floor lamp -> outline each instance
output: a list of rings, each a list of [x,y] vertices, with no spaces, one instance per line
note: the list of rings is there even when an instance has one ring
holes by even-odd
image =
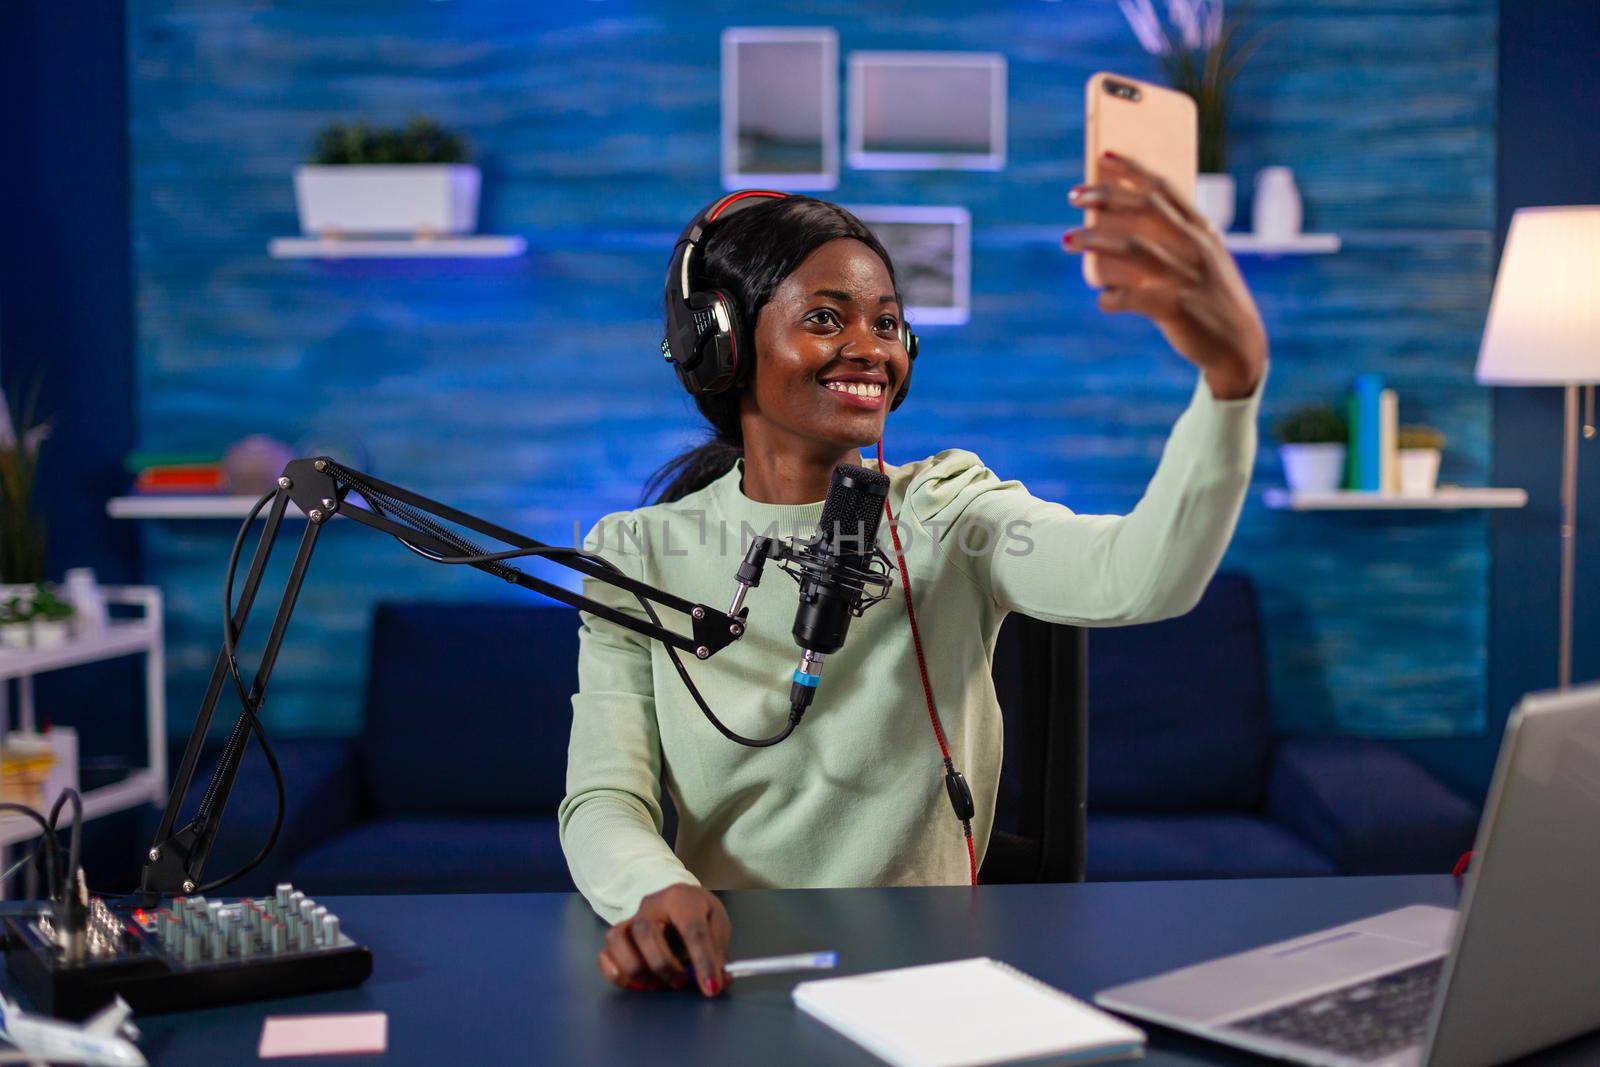
[[[1565,393],[1561,491],[1561,562],[1558,674],[1560,688],[1571,686],[1577,479],[1579,386],[1586,388],[1583,437],[1594,438],[1594,385],[1600,381],[1600,205],[1523,208],[1514,213],[1499,266],[1475,375],[1481,384],[1508,386],[1564,386]]]

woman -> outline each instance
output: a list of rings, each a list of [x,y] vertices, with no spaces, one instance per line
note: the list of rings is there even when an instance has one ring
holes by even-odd
[[[989,839],[1001,762],[1001,720],[989,669],[995,633],[1008,610],[1079,625],[1131,624],[1184,613],[1197,601],[1230,539],[1254,463],[1256,415],[1268,348],[1260,317],[1219,235],[1186,200],[1132,162],[1108,157],[1104,183],[1075,187],[1068,199],[1099,212],[1096,225],[1063,236],[1069,252],[1096,251],[1103,269],[1102,310],[1143,313],[1201,374],[1144,497],[1128,516],[1081,516],[994,475],[972,453],[955,449],[903,465],[883,465],[943,734],[973,790],[972,853],[951,813],[897,571],[892,596],[855,622],[844,648],[828,659],[828,681],[799,730],[771,749],[736,746],[710,727],[660,645],[585,614],[560,837],[576,884],[610,928],[597,961],[604,978],[627,989],[682,988],[693,979],[708,997],[723,991],[731,924],[712,888],[967,884]],[[726,604],[749,536],[814,531],[835,465],[863,463],[910,371],[893,268],[883,247],[853,216],[829,203],[796,196],[748,207],[705,229],[691,285],[729,293],[749,331],[755,357],[741,386],[695,399],[717,436],[663,469],[668,486],[654,505],[605,517],[585,541],[632,576],[698,603]],[[789,578],[773,574],[749,595],[744,639],[690,671],[708,704],[734,732],[765,738],[784,724],[796,648],[790,634],[798,593]],[[661,838],[663,778],[680,815],[675,848]],[[592,583],[586,594],[635,613],[632,599]]]

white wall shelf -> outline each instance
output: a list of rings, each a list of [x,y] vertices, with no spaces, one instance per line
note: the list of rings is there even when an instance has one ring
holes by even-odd
[[[160,588],[147,586],[102,586],[102,592],[108,605],[134,606],[142,610],[139,618],[113,618],[103,632],[73,636],[59,645],[45,648],[7,649],[0,651],[0,733],[13,729],[31,733],[36,729],[37,715],[34,701],[33,678],[36,674],[136,654],[145,655],[146,766],[134,768],[124,779],[83,793],[84,818],[88,820],[148,803],[159,805],[166,800],[166,704],[162,597]],[[22,815],[0,816],[0,870],[6,865],[8,847],[31,839],[39,833],[36,823]],[[16,596],[24,587],[0,585],[0,597]],[[16,681],[16,717],[12,719],[11,682]]]
[[[1301,511],[1510,509],[1525,507],[1527,500],[1526,490],[1512,488],[1474,488],[1442,487],[1430,496],[1404,496],[1367,491],[1295,492],[1284,489],[1267,489],[1262,497],[1266,506],[1271,509]]]
[[[510,258],[522,255],[528,246],[524,237],[517,236],[474,235],[470,236],[427,238],[353,238],[287,237],[273,238],[269,243],[269,253],[275,259],[380,259],[423,258]]]
[[[1225,247],[1238,254],[1266,256],[1291,255],[1330,254],[1340,251],[1342,244],[1339,235],[1328,233],[1303,233],[1286,240],[1272,240],[1261,238],[1250,232],[1231,232],[1223,235]]]
[[[107,504],[107,515],[117,519],[243,519],[258,498],[246,495],[206,494],[175,494],[171,495],[134,495],[111,498]],[[285,519],[304,519],[303,512],[291,502],[285,512]],[[270,510],[270,505],[262,510],[257,519],[264,519]]]

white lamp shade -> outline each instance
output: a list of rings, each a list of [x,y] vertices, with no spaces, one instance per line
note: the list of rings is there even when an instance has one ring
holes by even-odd
[[[1476,380],[1489,385],[1562,385],[1600,382],[1600,205],[1526,208],[1515,211],[1501,259],[1476,367]]]

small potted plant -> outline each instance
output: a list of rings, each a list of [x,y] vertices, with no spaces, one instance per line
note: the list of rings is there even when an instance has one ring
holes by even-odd
[[[0,608],[0,648],[25,649],[31,646],[31,603],[20,596],[11,596]]]
[[[51,586],[41,584],[34,595],[31,606],[31,636],[34,647],[39,648],[55,647],[66,642],[71,633],[71,621],[75,613],[73,606],[59,597]]]
[[[385,235],[420,237],[473,233],[476,229],[481,172],[468,162],[469,150],[465,140],[429,118],[418,117],[402,128],[375,128],[363,122],[333,124],[317,137],[313,162],[295,169],[296,200],[303,233],[325,237]]]
[[[1332,406],[1307,406],[1291,412],[1277,426],[1280,456],[1289,488],[1296,492],[1330,492],[1339,488],[1343,479],[1348,430],[1344,420]]]
[[[1402,496],[1431,496],[1436,490],[1445,437],[1441,432],[1429,425],[1401,426],[1397,435],[1399,491]]]

